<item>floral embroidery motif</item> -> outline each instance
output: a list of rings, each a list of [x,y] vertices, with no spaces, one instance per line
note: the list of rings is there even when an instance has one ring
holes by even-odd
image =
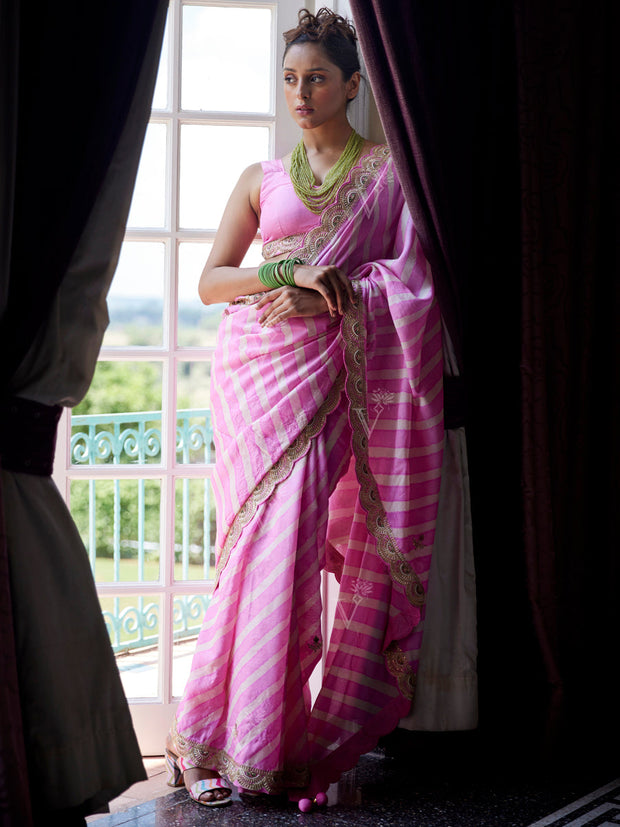
[[[371,435],[377,423],[378,419],[387,406],[395,401],[396,395],[392,392],[383,389],[379,389],[370,393],[370,401],[373,405],[372,409],[375,415],[371,424],[366,409],[360,408],[355,408],[367,438]]]
[[[382,413],[386,406],[393,403],[395,399],[395,393],[383,389],[379,389],[370,393],[370,400],[374,405],[373,409],[378,417]]]
[[[353,602],[357,605],[363,601],[363,599],[372,595],[373,588],[373,584],[368,581],[365,581],[357,578],[352,584],[353,598]]]
[[[389,645],[384,654],[388,670],[397,680],[400,692],[408,699],[413,699],[415,693],[416,683],[416,676],[405,654],[395,641]]]
[[[372,596],[374,586],[372,583],[358,578],[353,581],[351,586],[352,592],[352,600],[353,608],[349,616],[346,615],[345,602],[339,601],[337,605],[337,609],[346,628],[349,628],[352,623],[358,607],[366,600]]]

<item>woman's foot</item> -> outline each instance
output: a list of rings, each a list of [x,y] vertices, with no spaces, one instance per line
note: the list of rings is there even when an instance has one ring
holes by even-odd
[[[166,747],[166,762],[168,770],[168,785],[173,786],[180,786],[185,785],[191,798],[198,803],[208,806],[220,806],[231,802],[232,790],[216,771],[202,768],[192,764],[189,760],[177,755],[174,749],[170,738],[168,737]]]
[[[191,798],[199,803],[212,806],[216,806],[231,802],[232,791],[218,773],[214,771],[188,765],[181,759],[177,759],[183,768],[183,780]]]

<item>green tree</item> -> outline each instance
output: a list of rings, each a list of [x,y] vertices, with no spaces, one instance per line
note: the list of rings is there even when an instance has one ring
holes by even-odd
[[[161,411],[161,365],[148,362],[101,361],[97,365],[91,388],[83,401],[72,410],[74,415],[129,413],[123,421],[123,428],[135,426],[131,418],[130,412]],[[139,486],[136,480],[124,480],[116,483],[112,480],[101,480],[96,483],[95,515],[96,523],[94,533],[98,557],[113,557],[115,525],[121,541],[121,556],[125,558],[135,557],[137,550],[139,511]],[[144,490],[144,528],[146,541],[158,544],[160,540],[160,482],[146,480]],[[85,543],[88,548],[90,535],[90,501],[93,487],[83,480],[72,483],[71,496],[71,510]],[[192,492],[189,502],[190,543],[194,546],[202,546],[204,539],[204,502],[198,491]],[[197,364],[191,368],[188,363],[183,379],[187,391],[179,393],[179,408],[189,408],[188,393],[192,382],[208,383],[208,364]],[[181,543],[183,519],[183,497],[176,496],[175,541]],[[211,544],[215,535],[213,507],[208,507]],[[113,425],[98,425],[98,431],[113,433]],[[132,462],[131,458],[123,454],[121,462]],[[74,426],[74,432],[81,430],[81,426]],[[152,461],[157,462],[160,456],[153,456]],[[111,455],[106,462],[114,462]],[[192,562],[198,562],[194,553]],[[153,560],[159,555],[154,552]],[[192,488],[198,481],[193,481]]]
[[[130,411],[161,411],[161,396],[162,378],[161,365],[148,362],[131,362],[101,361],[97,364],[92,384],[87,394],[81,403],[72,410],[75,415],[98,413],[122,413]]]

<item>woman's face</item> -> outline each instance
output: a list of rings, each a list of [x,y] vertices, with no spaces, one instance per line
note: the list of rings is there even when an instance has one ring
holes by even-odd
[[[302,129],[311,129],[329,122],[346,119],[346,108],[348,101],[354,98],[359,88],[359,73],[354,73],[351,79],[345,82],[341,69],[335,64],[331,62],[322,48],[315,43],[304,43],[291,46],[285,56],[283,71],[284,87],[287,104],[291,115]]]

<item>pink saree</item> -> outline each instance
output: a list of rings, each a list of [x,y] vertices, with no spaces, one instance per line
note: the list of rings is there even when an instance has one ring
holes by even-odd
[[[419,243],[386,147],[378,147],[361,159],[313,228],[266,244],[265,257],[291,252],[310,263],[334,263],[351,277],[357,302],[338,320],[326,314],[311,318],[294,318],[274,328],[260,327],[253,296],[233,303],[224,311],[214,363],[212,402],[217,456],[214,483],[217,501],[217,583],[198,641],[189,679],[172,729],[176,748],[199,766],[216,770],[240,787],[299,798],[325,789],[408,714],[415,689],[425,595],[434,536],[442,464],[443,424],[441,323],[429,267]],[[340,588],[331,638],[324,641],[320,585],[322,568],[336,573]],[[324,653],[322,686],[313,704],[307,681]]]

